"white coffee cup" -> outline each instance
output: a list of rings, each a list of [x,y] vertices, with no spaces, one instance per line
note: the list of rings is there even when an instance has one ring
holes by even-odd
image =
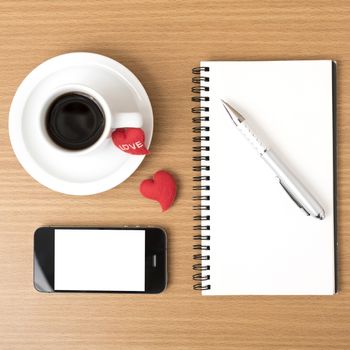
[[[48,147],[54,148],[57,151],[69,155],[84,155],[91,152],[100,147],[107,140],[112,142],[111,135],[114,129],[119,128],[141,128],[143,123],[142,115],[138,112],[122,112],[112,110],[111,106],[114,105],[113,101],[107,101],[107,98],[111,99],[111,95],[105,98],[93,88],[79,84],[64,84],[66,85],[59,86],[52,91],[47,92],[45,96],[43,96],[43,102],[40,109],[40,127],[42,135]],[[46,120],[49,108],[54,101],[59,97],[68,93],[74,93],[87,96],[93,100],[99,107],[105,119],[104,129],[101,135],[94,144],[86,148],[78,150],[72,150],[61,147],[53,141],[48,132],[46,126]]]

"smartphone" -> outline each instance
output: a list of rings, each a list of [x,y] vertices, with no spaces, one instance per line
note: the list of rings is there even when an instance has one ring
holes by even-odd
[[[63,227],[39,227],[34,234],[34,286],[37,291],[44,292],[102,292],[125,293],[161,293],[165,288],[167,283],[166,234],[163,229],[152,227],[91,228]]]

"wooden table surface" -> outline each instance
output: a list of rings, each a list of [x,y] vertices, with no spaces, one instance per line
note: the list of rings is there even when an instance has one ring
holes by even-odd
[[[117,0],[113,1],[81,1],[2,0],[0,4],[0,319],[0,349],[131,349],[316,349],[350,349],[350,138],[350,5],[349,1],[150,1]],[[340,294],[330,297],[202,297],[192,290],[192,282],[191,137],[191,68],[204,60],[289,59],[307,59],[330,58],[338,61],[339,219],[339,260]],[[131,178],[113,190],[95,196],[77,197],[55,193],[38,184],[24,171],[13,154],[8,137],[8,111],[17,86],[34,67],[50,57],[72,51],[92,51],[112,57],[131,69],[143,83],[149,95],[154,109],[155,131],[150,154]],[[169,287],[163,295],[42,294],[35,291],[32,284],[33,232],[39,225],[161,225],[167,229],[169,237]],[[179,190],[175,206],[167,213],[161,213],[156,203],[142,199],[138,192],[139,182],[160,168],[169,170],[176,174]]]

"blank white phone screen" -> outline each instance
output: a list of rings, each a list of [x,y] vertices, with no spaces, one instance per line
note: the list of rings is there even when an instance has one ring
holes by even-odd
[[[145,230],[100,230],[90,229],[86,230],[82,229],[55,229],[54,254],[54,290],[79,291],[145,291]]]

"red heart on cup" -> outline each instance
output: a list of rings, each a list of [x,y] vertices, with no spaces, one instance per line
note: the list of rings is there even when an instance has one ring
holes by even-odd
[[[112,134],[112,138],[113,142],[118,148],[127,153],[134,155],[145,155],[151,153],[147,149],[144,144],[145,136],[144,131],[140,128],[117,128]]]
[[[153,175],[153,179],[148,179],[141,182],[139,189],[142,195],[146,198],[158,201],[160,204],[163,212],[170,208],[175,200],[176,194],[176,183],[172,175],[165,171],[162,170],[157,172]]]

